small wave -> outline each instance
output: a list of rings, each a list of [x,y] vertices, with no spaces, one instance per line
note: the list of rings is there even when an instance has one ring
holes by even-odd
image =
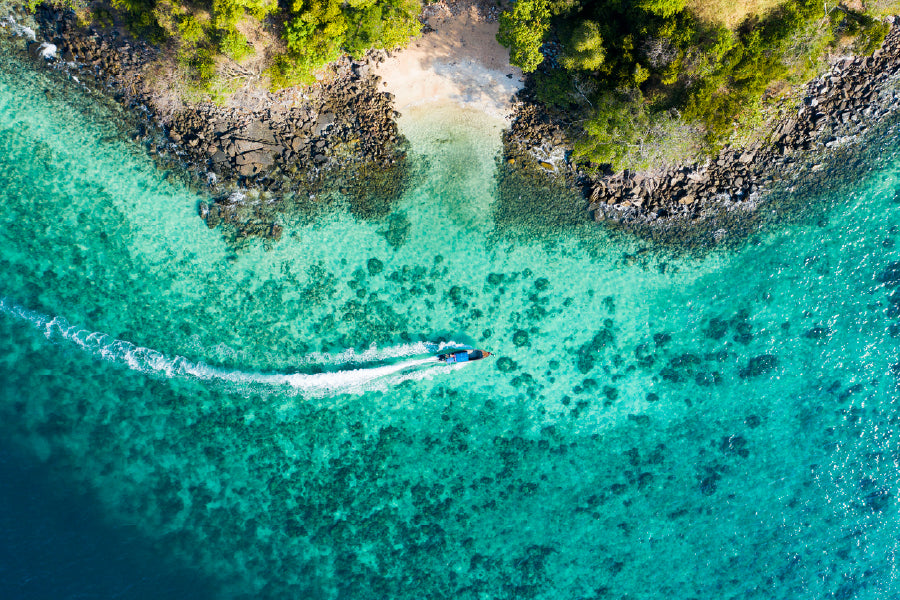
[[[465,365],[450,366],[436,361],[432,354],[445,348],[463,346],[453,342],[434,343],[424,342],[406,344],[385,348],[372,347],[360,352],[350,349],[340,353],[313,353],[303,357],[298,362],[302,365],[320,364],[341,365],[376,363],[372,366],[311,374],[297,373],[261,373],[219,368],[179,356],[169,357],[158,351],[113,338],[107,334],[86,330],[69,324],[64,318],[47,316],[16,305],[0,297],[0,312],[30,323],[50,340],[70,342],[91,355],[144,374],[169,378],[189,378],[223,383],[245,392],[258,391],[260,387],[274,388],[283,393],[317,396],[384,390],[403,381],[424,379],[438,373],[447,372]],[[391,359],[391,364],[376,364]]]

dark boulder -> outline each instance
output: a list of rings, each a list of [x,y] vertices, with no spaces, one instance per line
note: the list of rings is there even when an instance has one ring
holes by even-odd
[[[314,135],[318,137],[322,135],[326,130],[334,125],[336,121],[336,115],[332,112],[327,112],[321,115],[320,115],[315,124]]]

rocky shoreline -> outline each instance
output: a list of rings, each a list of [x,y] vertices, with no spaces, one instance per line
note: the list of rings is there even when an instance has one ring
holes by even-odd
[[[800,208],[789,196],[798,189],[823,190],[845,181],[850,170],[864,171],[868,165],[853,157],[852,149],[863,141],[868,131],[900,114],[900,25],[895,20],[882,48],[871,57],[847,57],[833,63],[831,72],[807,84],[800,108],[774,125],[768,138],[744,148],[723,148],[718,155],[699,163],[676,166],[655,174],[628,172],[594,175],[579,171],[565,159],[572,147],[563,124],[554,121],[539,105],[526,101],[519,103],[513,125],[504,138],[504,163],[566,179],[583,191],[592,219],[609,227],[671,245],[695,247],[742,240],[766,222],[776,220]]]
[[[380,80],[371,67],[385,55],[376,51],[362,61],[340,60],[319,85],[298,95],[269,93],[251,109],[203,103],[192,106],[165,106],[147,89],[147,69],[160,59],[160,50],[116,31],[79,27],[72,12],[40,7],[35,15],[41,34],[27,45],[32,58],[114,98],[136,115],[133,136],[164,169],[177,169],[194,188],[208,197],[197,209],[209,227],[218,227],[235,248],[255,238],[277,242],[286,224],[338,201],[360,218],[383,218],[389,214],[392,201],[401,195],[410,173],[406,142],[398,130],[391,95],[379,90]],[[509,172],[539,187],[542,180],[558,190],[562,186],[583,193],[584,203],[574,197],[563,219],[578,222],[577,212],[611,228],[668,244],[697,247],[744,239],[763,224],[792,209],[790,192],[799,186],[824,187],[846,178],[845,169],[866,167],[847,158],[869,129],[897,114],[900,73],[900,28],[895,22],[882,48],[871,57],[848,57],[834,63],[830,73],[808,84],[801,108],[776,125],[768,138],[747,148],[727,148],[705,162],[675,167],[661,173],[586,174],[567,161],[570,144],[563,125],[554,121],[537,104],[519,101],[511,128],[505,132],[500,188]],[[839,161],[843,169],[824,168]]]
[[[146,80],[153,64],[160,59],[160,51],[147,43],[134,40],[117,30],[80,27],[74,13],[41,6],[33,16],[39,25],[36,38],[27,42],[29,56],[39,63],[63,72],[80,84],[99,90],[132,111],[136,122],[122,125],[134,129],[131,135],[165,169],[177,169],[196,190],[210,197],[199,206],[199,213],[209,227],[221,227],[227,240],[237,247],[253,238],[276,240],[282,235],[284,222],[335,201],[345,202],[351,212],[362,218],[381,218],[389,212],[391,202],[401,194],[407,177],[406,142],[397,130],[391,96],[379,90],[380,78],[372,73],[373,62],[384,59],[384,53],[373,52],[362,61],[342,60],[333,65],[320,84],[300,94],[267,93],[254,111],[204,102],[191,106],[165,106],[150,90]]]

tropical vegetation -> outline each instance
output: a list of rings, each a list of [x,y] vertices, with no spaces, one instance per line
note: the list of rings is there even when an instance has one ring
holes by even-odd
[[[746,12],[746,1],[717,0],[718,12],[710,13],[708,0],[518,0],[501,15],[498,40],[510,48],[511,61],[532,75],[535,97],[576,124],[575,156],[594,166],[609,165],[615,169],[651,167],[667,160],[678,160],[704,150],[709,151],[746,133],[748,126],[761,121],[760,112],[777,103],[787,92],[816,75],[827,52],[848,49],[868,55],[880,46],[889,28],[884,21],[827,0],[766,0],[760,12]]]
[[[419,33],[420,4],[418,0],[248,0],[109,0],[109,4],[84,0],[46,0],[72,8],[102,21],[116,14],[131,32],[157,43],[174,48],[179,63],[188,71],[187,78],[202,86],[214,83],[223,57],[240,65],[257,52],[247,36],[261,37],[271,43],[265,44],[266,62],[273,87],[313,82],[316,72],[345,53],[359,58],[370,48],[390,49],[402,46]],[[33,6],[45,0],[29,0]]]

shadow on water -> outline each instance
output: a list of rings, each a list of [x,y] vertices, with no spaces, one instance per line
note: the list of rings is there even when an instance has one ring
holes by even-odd
[[[588,208],[589,202],[573,181],[559,177],[548,177],[539,167],[531,166],[523,168],[498,159],[496,178],[496,198],[492,216],[495,224],[494,241],[509,241],[515,243],[540,242],[549,252],[563,240],[576,240],[581,249],[595,259],[608,256],[611,249],[621,251],[623,260],[630,262],[639,257],[641,262],[664,260],[676,257],[679,253],[676,248],[654,243],[594,223]]]
[[[520,168],[498,161],[497,176],[497,198],[494,208],[494,219],[498,230],[502,235],[525,236],[533,239],[570,232],[590,222],[586,199],[572,186],[533,170]]]
[[[691,257],[702,258],[711,252],[728,251],[759,243],[760,236],[790,225],[826,225],[833,209],[852,195],[862,180],[876,176],[895,162],[900,134],[900,115],[875,125],[855,142],[826,149],[822,147],[809,154],[801,154],[790,160],[794,164],[787,176],[775,171],[763,202],[754,210],[721,209],[692,220],[673,219],[649,222],[639,218],[633,221],[594,223],[585,197],[574,183],[548,177],[533,165],[523,167],[498,160],[497,178],[497,198],[493,215],[499,237],[516,241],[540,241],[548,245],[563,237],[575,238],[588,253],[598,257],[604,247],[622,248],[624,260],[630,261],[637,258],[636,253],[649,253],[662,259]]]
[[[104,517],[97,502],[89,495],[75,490],[75,483],[62,481],[59,473],[25,453],[3,445],[0,450],[0,576],[3,581],[3,597],[9,600],[64,598],[115,598],[126,600],[167,598],[201,600],[217,597],[218,585],[201,574],[174,564],[158,549],[145,540],[134,526],[111,526]]]

